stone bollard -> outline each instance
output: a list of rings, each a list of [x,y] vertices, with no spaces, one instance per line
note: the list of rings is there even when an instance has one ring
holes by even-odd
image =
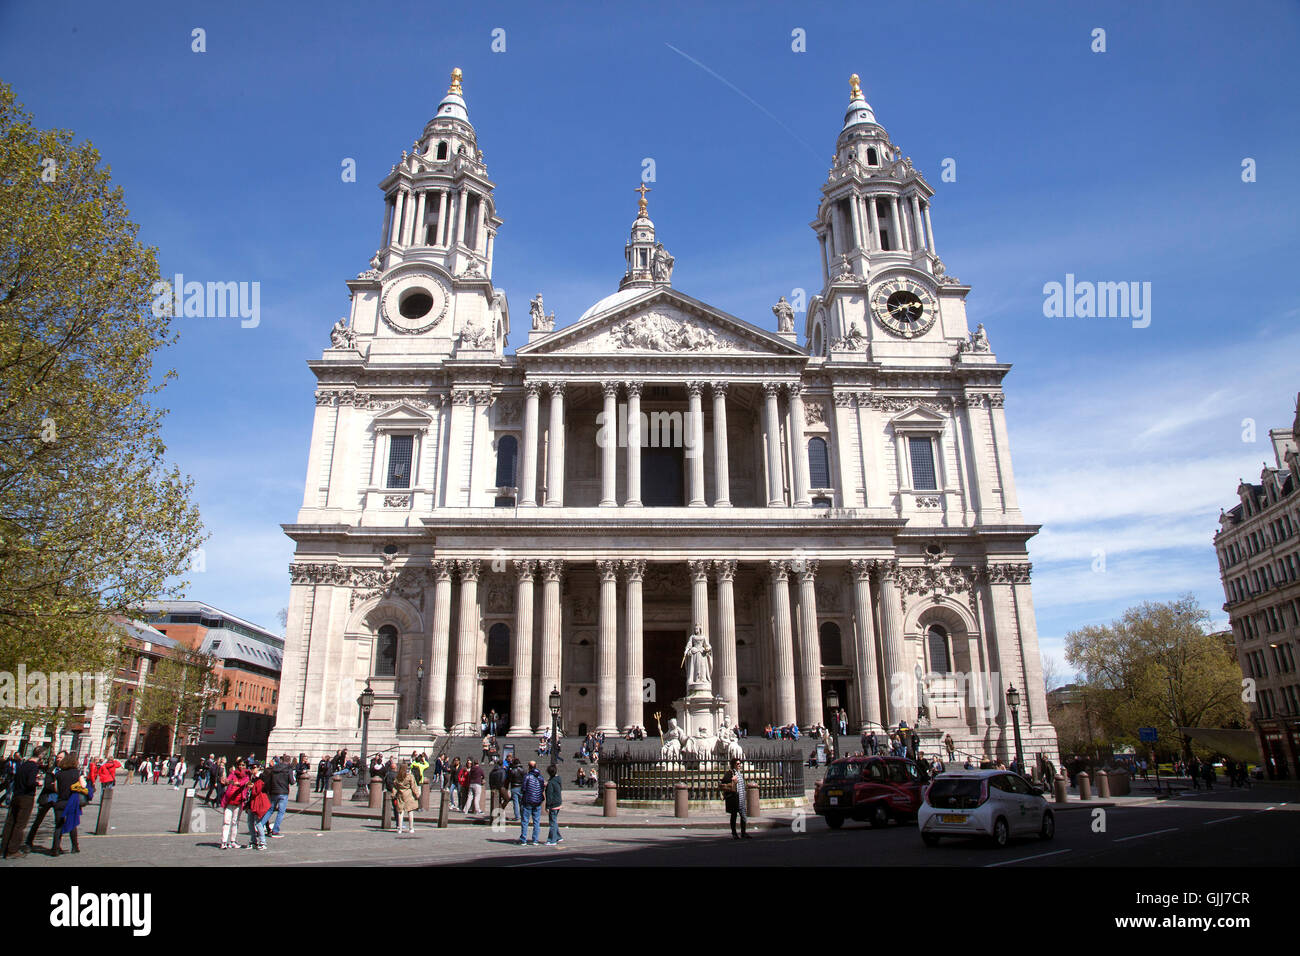
[[[109,827],[114,788],[109,788],[102,793],[96,825],[92,834],[99,836],[107,835]]]
[[[1064,803],[1068,802],[1068,780],[1063,771],[1056,776],[1053,782],[1055,799],[1056,803]]]
[[[383,778],[378,776],[372,776],[370,780],[368,809],[372,810],[376,810],[380,809],[384,794],[383,787]]]
[[[324,832],[332,829],[332,815],[336,796],[336,792],[332,788],[323,793],[321,821],[320,829]]]
[[[615,817],[617,814],[617,785],[614,781],[609,781],[604,784],[603,801],[603,817]]]
[[[381,822],[381,829],[386,830],[394,829],[394,824],[393,813],[394,809],[393,802],[388,799],[384,799],[382,803]]]
[[[343,784],[342,778],[336,776],[331,779],[330,787],[335,805],[336,806],[340,805],[342,800]]]
[[[755,818],[760,817],[762,812],[759,786],[753,785],[746,786],[746,818]]]
[[[1102,799],[1107,799],[1111,797],[1109,782],[1109,774],[1103,770],[1098,772],[1097,777],[1097,796]]]
[[[418,809],[421,811],[428,811],[430,802],[430,784],[426,782],[421,785]]]
[[[437,824],[437,828],[445,828],[448,826],[449,808],[449,790],[441,790],[441,797]]]
[[[311,802],[311,792],[309,788],[309,780],[308,776],[304,775],[298,778],[297,791],[295,801],[298,804],[305,804]]]
[[[195,794],[195,788],[187,788],[183,793],[182,803],[177,833],[184,834],[190,832],[190,817]]]
[[[1076,783],[1080,800],[1089,800],[1092,798],[1089,775],[1085,772],[1081,771],[1076,778]]]
[[[678,818],[685,818],[689,816],[689,788],[687,784],[683,783],[675,783],[674,802],[674,816]]]

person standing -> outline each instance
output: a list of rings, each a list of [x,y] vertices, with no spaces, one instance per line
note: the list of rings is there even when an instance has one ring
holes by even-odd
[[[14,773],[12,797],[0,845],[3,850],[2,857],[7,858],[12,855],[27,856],[31,847],[23,842],[23,834],[36,799],[41,752],[36,750],[29,758],[18,765]]]
[[[556,846],[564,841],[560,834],[559,817],[562,804],[562,783],[555,764],[550,764],[547,769],[548,777],[545,787],[545,800],[548,813],[548,835],[547,846]]]
[[[470,761],[470,765],[467,775],[467,781],[469,792],[469,796],[466,808],[466,814],[483,814],[482,793],[485,776],[480,762]]]
[[[733,839],[747,839],[752,838],[746,833],[747,807],[746,783],[741,770],[741,761],[733,758],[729,770],[723,775],[721,787],[724,795],[724,806],[730,817],[730,825]],[[740,834],[736,830],[737,817],[740,822]]]
[[[528,770],[523,779],[521,787],[521,828],[518,845],[537,845],[540,825],[540,808],[545,796],[545,783],[537,768],[536,761],[529,761]],[[529,822],[531,822],[531,839],[528,833]]]
[[[263,777],[267,779],[266,792],[270,805],[276,816],[269,834],[271,838],[283,838],[280,829],[287,808],[293,775],[293,767],[286,756],[280,756]]]
[[[80,853],[77,829],[79,823],[83,796],[89,798],[89,791],[74,754],[67,753],[60,762],[55,775],[57,798],[54,804],[56,827],[51,856],[62,855],[61,845],[64,832],[69,834],[73,854]]]
[[[122,766],[116,759],[109,757],[99,765],[97,777],[90,782],[97,784],[100,788],[102,805],[103,795],[115,787],[117,770]]]
[[[410,819],[409,832],[414,835],[415,829],[415,812],[419,805],[420,785],[417,781],[415,775],[409,771],[407,765],[403,764],[398,770],[394,782],[394,802],[398,824],[397,831],[399,835],[403,832],[403,825],[408,814]]]
[[[509,767],[507,779],[514,821],[518,821],[520,817],[520,807],[523,783],[525,771],[521,761],[512,754],[509,759]]]
[[[460,810],[460,775],[462,771],[459,757],[454,757],[447,771],[447,788],[449,792],[449,801],[452,809]]]
[[[224,850],[238,848],[237,840],[239,817],[245,801],[250,783],[246,760],[242,757],[237,759],[234,767],[223,780],[225,788],[220,803],[223,813],[222,835],[220,848]]]
[[[271,768],[265,768],[262,773],[251,778],[245,799],[250,839],[248,849],[263,850],[267,849],[265,830],[266,821],[271,816],[272,802],[266,792],[267,782],[272,773]]]
[[[35,804],[36,818],[28,833],[26,844],[29,850],[33,848],[36,835],[46,815],[50,812],[58,798],[57,793],[57,774],[59,767],[67,755],[67,751],[60,750],[53,760],[43,767],[43,782],[41,790]]]

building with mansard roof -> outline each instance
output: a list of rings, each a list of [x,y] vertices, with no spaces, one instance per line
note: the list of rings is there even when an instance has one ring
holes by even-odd
[[[999,362],[981,325],[971,331],[964,306],[969,287],[947,273],[936,252],[930,209],[934,191],[879,125],[855,78],[813,228],[823,283],[798,331],[791,303],[775,302],[776,332],[673,287],[673,260],[649,214],[644,190],[624,249],[625,271],[615,291],[560,327],[539,294],[514,324],[505,293],[494,285],[493,254],[502,219],[457,72],[433,119],[381,184],[385,206],[381,249],[349,286],[352,307],[311,369],[319,380],[302,511],[284,530],[295,541],[281,698],[271,748],[295,753],[358,747],[358,696],[368,680],[377,698],[369,725],[373,746],[427,749],[431,736],[478,730],[480,716],[495,709],[511,734],[532,734],[550,725],[548,695],[557,689],[567,734],[665,724],[686,689],[681,663],[687,634],[699,623],[712,648],[712,688],[732,717],[755,735],[768,724],[831,725],[835,707],[845,711],[852,732],[920,724],[931,741],[950,733],[959,750],[1006,759],[1015,752],[1005,691],[1016,687],[1025,753],[1057,756],[1042,683],[1026,544],[1038,529],[1024,520],[1017,501],[1002,397],[1009,366]]]

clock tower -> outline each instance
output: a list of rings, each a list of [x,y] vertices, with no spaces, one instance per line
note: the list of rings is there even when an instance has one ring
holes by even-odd
[[[821,294],[814,297],[808,312],[807,343],[812,354],[844,360],[913,360],[951,357],[956,344],[969,339],[963,300],[968,289],[948,274],[936,252],[929,207],[935,191],[892,141],[863,95],[857,73],[850,77],[850,99],[816,218],[811,224],[820,244],[824,283]]]

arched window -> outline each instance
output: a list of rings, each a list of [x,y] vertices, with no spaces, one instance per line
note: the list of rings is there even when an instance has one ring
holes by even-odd
[[[830,486],[829,463],[827,445],[825,440],[819,437],[814,437],[808,440],[809,477],[812,488],[826,488]]]
[[[444,141],[442,141],[438,144],[436,156],[437,160],[446,160],[448,156],[448,144]]]
[[[379,629],[375,663],[375,676],[395,676],[396,671],[398,636],[398,630],[392,625],[385,625]]]
[[[822,666],[843,666],[841,632],[839,626],[833,622],[826,622],[821,625],[819,632],[819,641],[821,657]]]
[[[822,329],[819,323],[814,330],[814,335],[812,353],[814,355],[823,355],[822,340]]]
[[[516,487],[516,467],[518,447],[517,439],[512,435],[506,435],[498,440],[497,453],[496,486],[500,488],[511,488]]]
[[[868,165],[873,166],[879,165],[879,161],[877,152],[874,147],[867,149],[867,159]]]
[[[490,628],[487,643],[487,653],[486,664],[490,667],[503,667],[509,665],[510,651],[510,627],[504,623],[497,623]]]
[[[927,630],[927,639],[931,672],[946,674],[952,670],[948,652],[947,632],[940,625],[931,625]]]

